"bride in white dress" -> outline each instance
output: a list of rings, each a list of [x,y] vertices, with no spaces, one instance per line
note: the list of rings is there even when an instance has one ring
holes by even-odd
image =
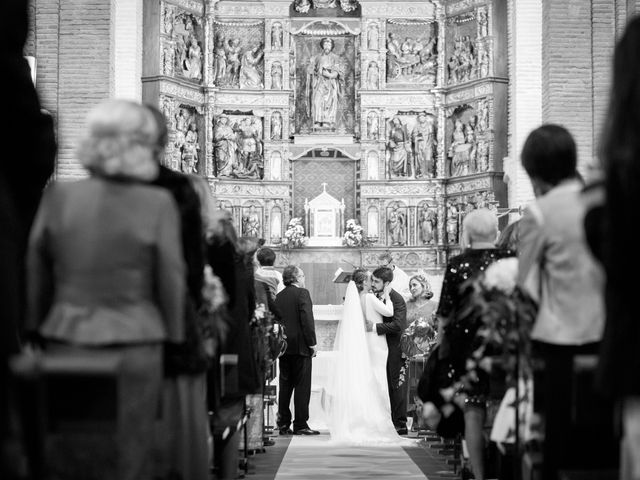
[[[390,301],[388,306],[372,294],[367,293],[369,280],[368,272],[356,271],[355,278],[359,285],[352,281],[347,286],[342,318],[338,326],[334,347],[334,362],[331,369],[327,387],[328,398],[325,404],[328,425],[332,443],[357,446],[404,445],[415,443],[398,435],[391,420],[389,396],[386,377],[387,346],[385,337],[372,332],[366,333],[363,311],[372,323],[382,322],[383,315],[388,316],[393,314],[393,307]]]

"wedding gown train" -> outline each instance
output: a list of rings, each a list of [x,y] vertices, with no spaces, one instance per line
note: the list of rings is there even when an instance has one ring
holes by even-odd
[[[354,282],[349,282],[346,293],[342,318],[338,326],[334,347],[334,355],[326,392],[325,408],[332,443],[357,446],[409,445],[415,443],[398,435],[391,420],[389,397],[386,376],[387,346],[385,336],[365,332],[363,309],[357,289]],[[372,295],[372,299],[365,297],[364,307],[370,320],[375,323],[382,320],[382,310],[389,308]],[[384,310],[385,316],[388,310]]]

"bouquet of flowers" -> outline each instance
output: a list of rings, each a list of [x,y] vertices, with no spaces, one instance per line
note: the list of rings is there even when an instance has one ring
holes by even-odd
[[[286,348],[286,336],[281,326],[275,321],[272,313],[268,311],[264,304],[260,303],[256,307],[250,323],[252,335],[252,341],[254,348],[255,361],[263,372],[267,372],[276,359],[283,353]]]
[[[367,242],[363,234],[363,230],[362,226],[358,225],[355,219],[349,219],[346,223],[346,229],[343,238],[343,244],[349,247],[361,247],[366,246]]]
[[[304,228],[302,224],[302,219],[298,217],[293,217],[290,221],[286,230],[282,241],[282,245],[286,248],[303,248],[307,241],[307,237],[305,237],[305,232]]]
[[[401,338],[401,345],[402,351],[405,356],[410,358],[420,355],[428,355],[436,341],[437,331],[434,320],[434,313],[430,318],[420,317],[413,321],[404,331]]]

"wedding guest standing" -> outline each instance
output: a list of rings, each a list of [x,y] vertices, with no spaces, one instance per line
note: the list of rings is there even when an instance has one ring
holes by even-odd
[[[202,304],[202,294],[204,263],[203,218],[199,197],[188,175],[169,169],[162,165],[168,134],[166,119],[156,107],[146,106],[156,122],[157,133],[154,158],[158,164],[157,174],[150,183],[164,189],[170,193],[179,209],[182,245],[181,253],[186,263],[185,280],[187,284],[183,321],[185,330],[185,342],[180,344],[170,343],[166,344],[164,362],[166,379],[164,384],[162,417],[160,431],[156,438],[163,447],[156,461],[159,473],[164,476],[179,475],[181,479],[207,480],[209,476],[206,395],[205,373],[208,365],[202,337],[199,330],[197,312]]]
[[[635,237],[635,229],[640,222],[640,214],[637,207],[640,201],[640,178],[637,167],[640,157],[640,141],[637,134],[640,123],[637,113],[640,108],[640,93],[637,88],[640,81],[640,16],[630,21],[616,48],[613,63],[613,82],[608,115],[603,137],[602,159],[605,172],[604,188],[597,186],[586,192],[587,196],[600,196],[599,205],[588,213],[585,224],[590,245],[595,254],[603,263],[606,275],[605,303],[606,307],[606,323],[601,347],[597,383],[600,391],[616,400],[620,405],[622,413],[622,432],[620,480],[640,480],[640,374],[640,356],[637,349],[640,344],[640,324],[638,320],[637,285],[634,279],[640,265],[640,254],[627,247],[629,240]]]
[[[409,281],[409,289],[411,293],[411,298],[406,302],[407,308],[407,323],[410,324],[416,320],[422,318],[429,320],[435,311],[437,306],[435,302],[431,300],[434,296],[429,282],[424,274],[418,274],[411,277]]]
[[[115,479],[147,479],[152,477],[150,453],[154,438],[153,427],[159,401],[162,377],[162,341],[182,342],[184,334],[185,266],[181,254],[180,223],[178,211],[170,195],[161,189],[142,184],[157,175],[158,165],[153,156],[157,131],[153,117],[144,107],[128,101],[110,101],[97,106],[88,116],[88,130],[77,155],[90,173],[90,178],[76,182],[54,184],[46,191],[31,233],[28,262],[29,326],[39,331],[50,354],[67,353],[97,357],[115,353],[120,354],[122,373],[127,385],[122,394],[118,421],[122,434],[117,438],[118,458]]]
[[[438,390],[450,387],[466,372],[466,361],[472,352],[472,344],[479,326],[476,322],[470,324],[468,317],[458,317],[458,312],[465,299],[465,292],[461,287],[469,279],[478,275],[491,264],[500,259],[513,256],[512,251],[495,248],[495,243],[498,233],[498,221],[496,215],[487,209],[482,208],[473,211],[464,218],[461,240],[462,246],[467,248],[461,254],[453,257],[449,260],[445,273],[437,314],[442,324],[442,339],[438,351],[439,373],[436,380]],[[483,427],[486,415],[486,407],[489,391],[489,379],[482,375],[472,389],[466,392],[467,398],[464,405],[464,434],[475,479],[485,479],[483,458],[484,450]],[[450,428],[445,436],[454,436],[461,425],[455,422],[457,415],[451,417]],[[421,393],[421,399],[438,404],[442,404],[443,398],[433,398],[431,393]]]
[[[277,426],[281,435],[287,435],[292,433],[296,435],[318,435],[318,431],[310,429],[308,424],[311,389],[312,358],[316,353],[316,338],[312,303],[309,292],[305,287],[305,276],[301,268],[290,265],[284,268],[283,277],[284,289],[276,296],[276,304],[282,315],[282,320],[287,337],[287,347],[285,352],[279,359],[279,390]],[[292,416],[290,409],[290,403],[292,394],[294,396],[295,418],[293,422],[293,430],[291,430]]]
[[[276,259],[276,254],[270,247],[261,247],[256,254],[256,258],[260,266],[256,271],[256,276],[261,277],[263,281],[267,282],[270,286],[270,290],[274,296],[284,289],[284,285],[282,275],[279,271],[274,268],[274,264]]]
[[[561,469],[584,467],[605,457],[604,447],[593,451],[593,438],[581,432],[581,426],[572,421],[572,412],[584,398],[575,398],[573,394],[573,366],[575,357],[582,354],[596,354],[604,326],[603,273],[588,250],[583,227],[586,206],[581,197],[582,184],[577,171],[576,145],[570,133],[562,126],[547,124],[532,131],[524,144],[521,156],[522,163],[532,182],[536,200],[525,212],[520,222],[518,283],[540,304],[531,335],[535,348],[544,363],[544,372],[536,380],[536,389],[541,392],[542,412],[544,416],[545,432],[543,448],[543,479],[556,480]]]
[[[393,274],[393,279],[391,285],[391,287],[403,297],[405,301],[411,298],[411,294],[409,288],[409,276],[401,268],[394,264],[391,253],[388,251],[379,255],[378,259],[380,267],[386,267],[392,270]]]

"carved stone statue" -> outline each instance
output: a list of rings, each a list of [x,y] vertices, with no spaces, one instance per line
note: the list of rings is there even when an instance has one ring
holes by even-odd
[[[175,50],[169,45],[165,45],[163,49],[163,73],[169,76],[173,75],[174,70],[173,69],[175,61]]]
[[[263,68],[262,66],[264,53],[263,48],[263,44],[259,43],[252,49],[245,51],[242,56],[241,61],[239,84],[240,88],[246,88],[250,89],[255,88],[263,88]]]
[[[337,120],[338,103],[341,101],[343,89],[341,85],[344,81],[343,77],[345,72],[342,60],[338,55],[332,52],[334,45],[333,39],[325,37],[319,42],[323,52],[312,58],[308,69],[307,88],[306,97],[309,101],[308,110],[315,127],[327,127],[334,128]]]
[[[480,8],[478,11],[478,21],[477,19],[478,27],[478,31],[479,37],[486,37],[488,34],[488,14],[486,8]]]
[[[164,10],[163,13],[163,29],[164,33],[170,36],[172,35],[174,26],[174,14],[175,16],[174,8],[166,3],[163,3]]]
[[[470,173],[471,151],[472,145],[467,142],[467,135],[465,135],[464,124],[459,118],[454,121],[454,130],[452,134],[452,141],[449,150],[448,155],[451,160],[451,176],[458,176],[467,175]]]
[[[227,70],[226,81],[227,85],[237,86],[239,83],[239,78],[241,63],[240,55],[241,53],[240,40],[237,38],[232,38],[227,41],[227,45],[225,49],[226,53]]]
[[[419,226],[420,230],[420,239],[424,245],[431,244],[435,244],[435,235],[437,231],[437,216],[436,212],[432,209],[425,205],[422,209],[420,215],[420,222]]]
[[[343,11],[348,13],[353,11],[357,8],[359,4],[357,0],[340,0],[340,6]]]
[[[406,127],[402,122],[399,116],[395,116],[392,120],[389,130],[387,145],[387,150],[389,157],[389,168],[391,176],[400,177],[405,177],[410,174],[409,170],[411,150],[411,142]]]
[[[478,56],[477,60],[478,66],[477,68],[480,79],[486,77],[489,75],[489,55],[484,45],[480,43],[478,46]]]
[[[242,227],[242,232],[243,236],[248,237],[260,237],[261,226],[260,216],[255,206],[256,205],[252,205],[247,213],[243,216]]]
[[[366,131],[367,139],[373,140],[377,140],[379,137],[379,119],[378,114],[374,111],[370,111],[367,116],[366,125]]]
[[[477,133],[481,134],[486,132],[489,128],[489,108],[487,100],[484,99],[479,102],[478,109],[478,116]]]
[[[366,79],[367,88],[370,89],[375,90],[379,89],[379,73],[378,66],[376,62],[370,62],[368,66],[367,72]]]
[[[237,162],[237,144],[236,133],[230,124],[229,117],[225,116],[220,116],[216,124],[214,131],[214,155],[218,177],[223,177],[230,176]]]
[[[186,78],[197,80],[202,80],[202,52],[196,38],[191,38],[186,57],[183,63],[183,73]]]
[[[196,125],[195,123],[191,123],[185,137],[185,142],[182,148],[182,155],[181,170],[185,173],[197,173],[198,153],[200,147],[198,141],[198,135]]]
[[[246,117],[239,122],[236,128],[238,141],[238,160],[232,169],[231,176],[237,178],[263,178],[264,170],[264,163],[262,147],[262,129],[257,116],[250,119]]]
[[[378,24],[374,23],[369,25],[367,32],[367,48],[370,50],[379,50],[379,29]]]
[[[399,210],[399,206],[395,205],[389,214],[387,224],[390,241],[392,246],[402,246],[406,244],[406,218],[403,212]]]
[[[309,0],[294,0],[294,10],[300,13],[308,13],[311,7],[311,1]]]
[[[216,85],[219,85],[225,81],[227,69],[227,55],[225,47],[225,41],[223,36],[217,36],[216,43],[214,49],[214,53],[213,60],[214,66],[213,71],[214,81]]]
[[[278,111],[274,111],[271,117],[271,140],[282,140],[282,114]]]
[[[274,62],[271,67],[271,88],[275,90],[282,90],[283,86],[283,70],[282,65],[278,62]]]
[[[458,209],[454,202],[448,202],[446,226],[447,240],[448,244],[458,244]]]
[[[435,122],[433,116],[422,113],[418,115],[416,126],[413,129],[411,136],[416,169],[415,176],[423,178],[431,178],[435,176],[435,163],[436,141]]]
[[[274,50],[281,50],[283,47],[283,28],[282,23],[278,22],[274,22],[272,26],[271,33],[271,48]]]
[[[181,108],[176,116],[175,129],[174,145],[180,151],[184,145],[186,141],[186,134],[189,128],[190,120],[190,116],[184,108]]]

